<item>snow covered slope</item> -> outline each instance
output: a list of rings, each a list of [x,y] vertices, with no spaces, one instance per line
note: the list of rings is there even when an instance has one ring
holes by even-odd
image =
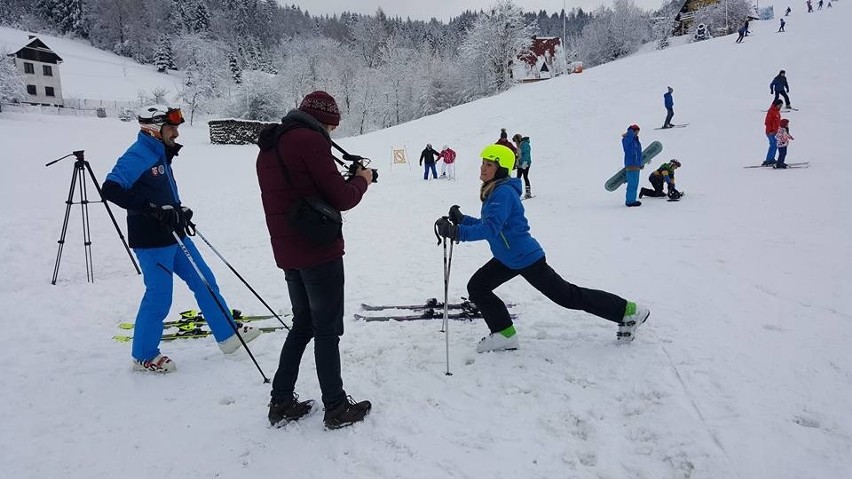
[[[372,399],[374,412],[362,425],[334,432],[322,430],[322,411],[280,430],[266,427],[268,389],[247,357],[224,359],[211,339],[162,344],[180,370],[161,378],[130,372],[129,346],[110,341],[118,322],[133,319],[143,289],[101,205],[90,205],[96,284],[85,284],[79,206],[74,206],[57,286],[49,285],[72,167],[71,159],[45,169],[43,163],[82,148],[100,180],[135,136],[135,126],[117,121],[0,113],[0,140],[4,146],[4,185],[0,192],[0,303],[3,307],[0,468],[8,477],[292,477],[840,478],[852,468],[852,373],[849,366],[852,318],[848,305],[852,286],[852,213],[845,191],[852,177],[844,131],[848,108],[841,97],[852,71],[837,48],[852,43],[848,5],[840,1],[830,10],[790,15],[786,33],[776,34],[776,22],[753,22],[753,34],[741,45],[726,37],[626,59],[573,75],[526,86],[423,119],[339,143],[352,152],[372,157],[382,175],[359,207],[346,214],[347,328],[341,343],[345,388],[357,399]],[[617,347],[613,325],[587,314],[559,308],[518,278],[497,290],[505,300],[515,302],[521,349],[511,353],[476,355],[473,347],[488,330],[482,321],[450,324],[450,377],[444,375],[444,339],[438,322],[362,323],[351,320],[360,302],[417,302],[442,293],[442,254],[432,234],[432,222],[455,203],[474,215],[478,210],[478,151],[497,138],[501,126],[531,136],[534,199],[524,203],[534,235],[546,249],[549,263],[571,282],[616,293],[651,306],[652,316],[633,345]],[[205,128],[183,126],[181,140],[186,146],[175,163],[182,196],[206,236],[276,309],[290,309],[282,273],[274,267],[254,173],[255,147],[211,146]],[[651,165],[675,157],[682,161],[677,184],[687,195],[679,204],[646,198],[640,208],[624,208],[623,189],[608,194],[602,183],[621,166],[620,135],[631,122],[640,124],[642,142],[661,141],[665,150]],[[763,111],[770,104],[769,81],[781,69],[788,71],[793,105],[789,161],[810,160],[811,168],[785,171],[741,168],[764,158]],[[452,145],[458,152],[458,182],[423,182],[417,167],[390,167],[390,147],[404,145],[413,159],[426,143]],[[451,297],[464,296],[467,278],[490,257],[484,242],[456,246],[450,283]],[[253,314],[264,310],[211,252],[207,257],[230,304]],[[251,344],[268,377],[274,373],[284,334],[269,334]],[[662,94],[668,84],[674,88],[676,123],[691,123],[687,128],[655,132],[663,120]],[[302,398],[320,398],[312,354],[307,353],[297,389]],[[194,307],[192,295],[178,282],[172,311]]]

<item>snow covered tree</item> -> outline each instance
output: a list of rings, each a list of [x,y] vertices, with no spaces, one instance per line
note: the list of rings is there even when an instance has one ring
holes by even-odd
[[[243,82],[236,88],[236,93],[228,105],[228,113],[235,118],[263,121],[278,121],[283,115],[287,109],[282,97],[282,88],[274,75],[256,71],[245,71],[243,75]]]
[[[596,11],[593,19],[584,28],[582,34],[577,40],[576,47],[583,62],[590,66],[597,65],[611,61],[633,53],[644,42],[651,38],[651,30],[649,18],[634,4],[633,0],[615,0],[612,10],[602,6]]]
[[[229,51],[228,56],[229,69],[231,73],[233,79],[236,84],[240,84],[242,81],[242,70],[240,66],[236,56],[233,52]]]
[[[177,70],[175,63],[171,39],[168,35],[161,35],[158,43],[157,50],[154,57],[154,63],[158,72],[167,73],[167,69]]]
[[[726,15],[726,3],[713,3],[697,10],[692,21],[693,28],[702,23],[706,26],[711,35],[715,36],[721,33],[725,35],[730,34],[736,31],[741,27],[748,16],[753,15],[753,8],[751,3],[747,0],[727,0],[727,17]]]
[[[26,96],[26,89],[24,80],[22,75],[16,66],[13,58],[8,55],[8,53],[0,49],[0,102],[11,102],[23,100]]]
[[[482,94],[499,92],[508,88],[512,81],[510,69],[511,63],[517,60],[519,54],[529,49],[532,43],[532,36],[537,32],[534,24],[525,22],[522,11],[510,0],[498,0],[496,6],[478,17],[460,47],[461,58],[475,76],[474,88]]]

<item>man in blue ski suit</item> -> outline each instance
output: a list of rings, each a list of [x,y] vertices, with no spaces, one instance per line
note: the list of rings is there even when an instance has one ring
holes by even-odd
[[[220,294],[214,277],[185,230],[193,212],[181,204],[171,165],[173,157],[177,155],[182,146],[174,141],[179,136],[178,127],[184,121],[180,110],[162,105],[151,105],[140,110],[138,118],[141,129],[134,144],[120,157],[112,170],[107,176],[102,188],[104,198],[127,210],[128,241],[139,261],[146,289],[136,317],[132,347],[133,366],[136,370],[166,373],[175,370],[176,366],[171,359],[160,353],[159,346],[164,327],[163,322],[172,306],[173,273],[186,282],[192,292],[222,351],[228,354],[237,351],[241,345],[239,337],[234,333],[238,330],[225,301]],[[217,297],[220,307],[173,236],[173,231],[177,233]],[[243,326],[238,329],[245,342],[251,341],[261,333],[257,328]]]
[[[786,76],[785,70],[781,70],[777,76],[773,78],[772,82],[770,84],[770,93],[774,93],[774,100],[778,100],[781,95],[784,99],[786,108],[791,108],[790,100],[788,95],[789,91],[789,87]]]
[[[640,127],[633,123],[622,136],[622,144],[624,152],[624,165],[626,173],[627,182],[626,199],[626,206],[630,207],[641,206],[641,202],[637,200],[637,193],[639,181],[639,174],[642,167],[642,147],[638,137]]]
[[[672,128],[673,126],[671,122],[674,114],[673,107],[673,99],[672,95],[673,91],[672,87],[667,87],[667,91],[664,95],[664,105],[667,111],[667,115],[662,128]]]

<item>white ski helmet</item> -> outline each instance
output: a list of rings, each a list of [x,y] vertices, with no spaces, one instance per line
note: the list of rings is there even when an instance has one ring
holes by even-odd
[[[137,113],[137,119],[140,124],[147,125],[154,125],[161,126],[165,124],[176,126],[181,124],[185,121],[180,108],[172,107],[160,104],[155,104],[141,107]]]

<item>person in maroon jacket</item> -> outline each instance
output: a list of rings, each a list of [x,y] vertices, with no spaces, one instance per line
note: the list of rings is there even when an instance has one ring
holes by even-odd
[[[513,169],[517,169],[519,154],[517,147],[510,141],[509,142],[507,131],[505,128],[501,128],[500,138],[494,143],[504,146],[508,148],[514,153],[515,157],[515,165]]]
[[[355,402],[343,389],[339,348],[339,340],[344,331],[343,315],[344,301],[344,242],[342,234],[329,244],[317,245],[290,225],[290,212],[302,197],[318,197],[340,212],[357,206],[373,180],[373,171],[360,167],[348,181],[338,172],[332,152],[330,134],[340,122],[340,114],[334,98],[324,91],[315,91],[305,97],[297,110],[290,111],[282,120],[283,131],[274,148],[260,151],[256,165],[263,206],[276,264],[284,271],[293,313],[293,325],[283,345],[278,369],[273,380],[268,417],[274,427],[306,416],[313,408],[313,401],[300,401],[294,391],[301,359],[308,343],[313,339],[316,367],[325,410],[324,423],[327,428],[336,429],[363,420],[372,408],[369,401]]]

